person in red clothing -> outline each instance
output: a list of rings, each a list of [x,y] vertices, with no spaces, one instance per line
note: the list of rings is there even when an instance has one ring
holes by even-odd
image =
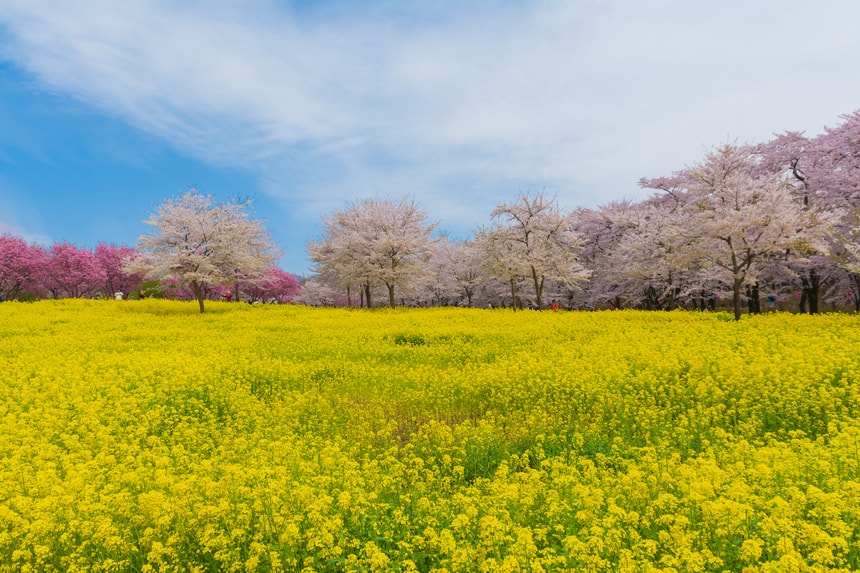
[[[551,310],[555,311],[559,310],[559,306],[556,300],[554,298],[551,303],[550,308]]]

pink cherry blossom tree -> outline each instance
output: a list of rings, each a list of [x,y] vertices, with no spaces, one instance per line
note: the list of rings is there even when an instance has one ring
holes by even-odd
[[[263,301],[267,302],[272,301],[282,304],[290,302],[300,291],[300,285],[297,277],[277,267],[273,266],[264,271],[256,280],[244,282],[240,293],[245,296],[249,302]]]
[[[28,243],[20,238],[9,235],[0,235],[0,295],[6,300],[13,300],[24,294],[37,294],[47,261],[47,254],[44,248],[38,245]]]
[[[128,246],[117,246],[104,243],[99,243],[96,247],[94,253],[96,261],[104,273],[104,281],[99,290],[107,297],[112,297],[117,293],[121,293],[125,296],[132,292],[140,291],[143,281],[143,276],[138,273],[127,272],[124,266],[126,262],[133,260],[138,251]]]
[[[854,290],[860,289],[860,274],[854,270],[860,261],[853,251],[860,236],[853,231],[860,219],[860,110],[840,117],[841,123],[834,127],[825,128],[825,132],[811,138],[796,132],[786,132],[756,147],[761,160],[759,169],[782,175],[792,182],[806,205],[814,205],[830,211],[837,217],[829,238],[829,253],[820,253],[790,266],[800,282],[801,295],[799,299],[801,311],[818,312],[819,291],[823,288],[842,292],[845,281],[854,284]]]
[[[42,285],[55,298],[78,298],[97,294],[106,280],[106,274],[97,261],[93,251],[65,242],[54,244],[48,251],[48,257],[46,263],[42,268]]]

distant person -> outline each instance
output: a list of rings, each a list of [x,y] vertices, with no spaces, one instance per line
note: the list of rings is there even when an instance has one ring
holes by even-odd
[[[553,299],[550,306],[550,309],[554,311],[558,311],[560,307],[559,306],[558,302],[554,299]]]

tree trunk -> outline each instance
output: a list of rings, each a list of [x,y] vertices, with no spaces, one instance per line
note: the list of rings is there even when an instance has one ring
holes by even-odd
[[[349,284],[347,287],[347,299],[348,307],[350,308],[352,307],[351,296],[351,290]]]
[[[515,312],[517,309],[517,303],[516,290],[515,281],[516,280],[512,279],[510,281],[511,287],[512,303],[512,307]]]
[[[810,289],[809,298],[809,304],[810,308],[809,310],[810,314],[817,314],[820,312],[819,305],[819,294],[820,290],[819,287],[814,287],[816,288]]]
[[[802,277],[802,293],[800,307],[800,313],[806,313],[806,303],[809,303],[809,314],[815,314],[819,313],[819,309],[820,279],[813,268],[807,276]]]
[[[742,280],[739,278],[735,278],[733,282],[733,307],[735,320],[739,322],[741,315],[741,292]]]
[[[647,286],[645,293],[645,310],[651,311],[652,310],[659,310],[659,300],[656,291],[653,286]]]
[[[761,314],[761,309],[759,291],[758,283],[746,286],[746,294],[748,301],[748,310],[750,314]]]
[[[394,308],[396,303],[395,302],[395,286],[392,284],[386,284],[389,294],[389,304],[391,308]]]
[[[810,314],[815,314],[819,313],[819,309],[820,279],[814,269],[810,273],[809,303],[810,307]]]
[[[204,313],[204,294],[202,286],[196,281],[192,281],[192,286],[194,295],[197,300],[199,304],[200,313]]]
[[[367,308],[372,308],[371,293],[371,289],[369,283],[365,285],[365,298],[367,306]]]
[[[544,283],[543,277],[538,278],[537,273],[534,267],[531,267],[532,275],[533,280],[535,289],[536,303],[538,309],[543,309],[542,298],[543,283]]]
[[[860,312],[860,274],[856,273],[850,273],[850,278],[853,284],[853,288],[851,293],[851,297],[854,307],[855,312]]]

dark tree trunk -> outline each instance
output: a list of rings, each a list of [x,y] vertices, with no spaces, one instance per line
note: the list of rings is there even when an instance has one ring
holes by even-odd
[[[651,286],[646,288],[645,295],[645,310],[660,310],[660,304],[659,299],[655,288]]]
[[[392,284],[386,284],[389,294],[389,304],[391,308],[394,308],[396,303],[395,302],[395,286]]]
[[[761,307],[758,283],[746,286],[746,294],[748,301],[748,309],[750,314],[761,314]]]
[[[853,287],[851,293],[851,297],[855,312],[860,312],[860,274],[856,273],[850,273],[850,277]]]
[[[805,314],[807,302],[809,305],[809,314],[815,314],[819,313],[819,299],[821,283],[819,277],[813,268],[807,276],[802,277],[802,293],[800,305],[800,312]]]
[[[678,305],[678,297],[680,293],[681,289],[676,287],[668,290],[668,294],[669,292],[664,309],[669,310],[675,309]]]
[[[735,320],[739,322],[741,315],[741,282],[742,282],[740,278],[735,278],[733,282],[733,307]]]

